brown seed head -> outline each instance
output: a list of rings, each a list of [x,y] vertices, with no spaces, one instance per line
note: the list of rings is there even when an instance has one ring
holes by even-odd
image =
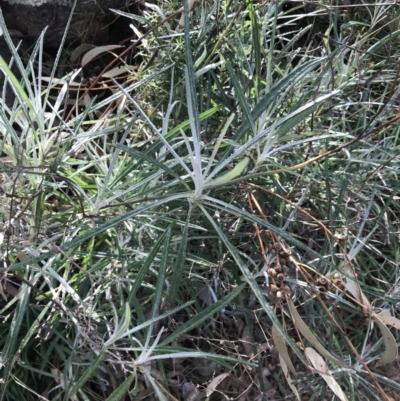
[[[334,278],[333,283],[336,287],[341,288],[343,287],[343,283],[342,280],[338,279],[335,279]]]
[[[271,293],[275,293],[279,290],[278,286],[277,286],[273,284],[271,284],[270,287],[270,291]]]

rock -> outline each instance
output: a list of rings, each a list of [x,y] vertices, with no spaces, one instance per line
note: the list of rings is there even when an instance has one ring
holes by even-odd
[[[61,41],[75,0],[0,0],[0,5],[6,25],[10,29],[18,30],[25,36],[33,41],[37,39],[43,30],[48,27],[45,38],[45,45],[53,47],[58,47]],[[127,4],[127,0],[78,0],[67,39],[70,42],[76,40],[82,43],[103,44],[107,41],[108,35],[108,24],[117,17],[110,10],[110,8],[121,9]]]
[[[22,55],[39,37],[47,26],[44,42],[46,48],[58,49],[59,47],[73,7],[74,0],[0,0],[0,8],[8,30],[18,34],[14,43],[16,44],[23,38],[19,53]],[[134,4],[135,0],[77,0],[66,43],[77,47],[82,43],[87,43],[97,45],[107,44],[110,23],[115,21],[118,17],[109,8],[122,9],[128,12],[133,12],[138,10],[134,5],[129,9],[125,7],[130,3]],[[0,105],[4,101],[9,106],[13,104],[14,94],[8,84],[6,96],[2,95],[5,79],[3,71],[0,71]],[[0,36],[0,54],[8,64],[11,59],[11,54],[4,38]],[[130,22],[127,18],[121,18],[115,23],[120,25],[119,31],[123,32],[123,26]],[[20,78],[19,70],[14,62],[12,70],[16,76]],[[25,54],[23,61],[27,58]]]

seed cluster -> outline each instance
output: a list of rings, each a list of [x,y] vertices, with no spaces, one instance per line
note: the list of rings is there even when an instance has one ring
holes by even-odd
[[[324,292],[333,290],[337,288],[341,289],[343,286],[343,282],[339,273],[334,273],[332,277],[332,279],[322,276],[317,279],[316,279],[315,283],[318,288],[320,292]]]
[[[271,266],[267,270],[271,284],[269,292],[272,298],[283,299],[288,295],[290,295],[290,288],[288,285],[284,285],[284,280],[286,276],[290,269],[289,268],[290,262],[288,258],[289,254],[283,250],[283,247],[278,243],[274,244],[269,244],[268,248],[270,252],[274,254],[274,263],[271,263]]]
[[[272,298],[283,299],[290,295],[291,290],[288,285],[284,285],[284,281],[290,269],[289,267],[291,263],[289,258],[291,254],[289,250],[284,249],[281,244],[277,243],[273,244],[271,242],[268,246],[269,255],[272,255],[273,262],[270,263],[270,266],[267,270],[270,282],[269,293]],[[341,275],[336,271],[334,274],[329,277],[323,276],[319,276],[317,279],[313,280],[315,285],[322,294],[328,291],[334,291],[338,289],[342,289],[344,285]]]

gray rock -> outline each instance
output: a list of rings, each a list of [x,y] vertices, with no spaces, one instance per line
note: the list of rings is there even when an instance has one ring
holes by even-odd
[[[59,48],[60,44],[72,10],[74,0],[0,0],[0,7],[8,30],[16,31],[22,35],[23,40],[22,49],[26,49],[29,45],[36,41],[47,26],[44,42],[47,47]],[[70,28],[68,32],[67,43],[72,43],[78,45],[83,42],[97,45],[106,44],[108,37],[108,26],[117,17],[109,8],[122,9],[133,0],[78,0],[74,12]],[[8,64],[11,59],[11,54],[3,37],[0,37],[0,54]],[[8,86],[4,101],[9,107],[13,103],[14,97],[12,89]],[[0,98],[3,98],[4,74],[0,70]],[[13,71],[19,79],[20,75],[14,63]],[[18,35],[17,43],[22,38]]]
[[[29,39],[36,40],[44,29],[48,27],[44,42],[48,46],[58,47],[60,43],[71,12],[74,0],[0,0],[0,6],[8,29],[13,29],[19,31]],[[127,4],[127,0],[78,0],[77,3],[68,36],[68,41],[78,40],[80,42],[99,44],[103,43],[107,40],[108,34],[107,26],[116,16],[109,11],[110,8],[121,9]]]

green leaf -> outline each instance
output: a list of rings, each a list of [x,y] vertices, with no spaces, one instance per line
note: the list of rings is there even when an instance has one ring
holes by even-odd
[[[267,303],[264,292],[260,288],[257,282],[246,265],[241,258],[235,247],[228,239],[216,222],[202,205],[198,205],[206,216],[231,254],[241,271],[244,277],[244,280],[248,283],[254,294],[260,303],[263,309],[276,327],[279,332],[285,339],[288,344],[304,364],[308,367],[308,364],[300,350],[282,326],[271,306]]]
[[[246,0],[246,4],[249,14],[251,22],[252,30],[252,36],[253,42],[252,40],[254,54],[255,58],[255,63],[256,81],[260,80],[261,74],[261,63],[262,57],[261,48],[260,31],[258,23],[258,17],[255,11],[252,1]]]
[[[234,179],[239,176],[240,176],[243,171],[247,166],[249,162],[249,158],[244,158],[231,170],[221,176],[216,178],[216,179],[209,181],[206,185],[206,187],[210,188],[221,185],[227,185]]]
[[[105,401],[118,401],[124,399],[124,398],[126,394],[129,390],[132,383],[135,378],[136,380],[137,376],[136,371],[130,375],[118,388],[114,390],[111,394]]]
[[[134,333],[154,324],[155,322],[160,321],[166,318],[167,317],[172,315],[183,309],[184,309],[193,304],[194,301],[189,301],[161,315],[155,317],[135,326],[134,328],[129,330],[119,337],[122,338]]]
[[[190,205],[185,225],[183,228],[182,234],[178,250],[175,264],[172,273],[171,286],[169,295],[171,302],[174,302],[178,292],[179,287],[183,277],[183,269],[186,259],[187,241],[188,233],[188,229],[191,216],[192,206]]]
[[[285,91],[289,90],[297,84],[302,77],[320,65],[325,59],[323,58],[319,58],[305,63],[278,81],[259,102],[254,108],[251,113],[252,117],[252,121],[256,121],[261,116],[264,111],[268,109],[273,102]],[[238,143],[250,128],[248,120],[245,120],[238,130],[233,140]],[[225,154],[231,153],[231,149],[228,149]]]
[[[241,285],[231,292],[215,303],[209,306],[196,315],[188,321],[183,324],[168,337],[158,345],[162,346],[167,344],[178,338],[189,331],[198,326],[213,315],[221,310],[225,306],[238,296],[244,288],[245,284],[241,284]]]
[[[152,318],[153,318],[159,315],[161,301],[163,293],[163,288],[165,284],[166,270],[167,272],[169,261],[168,259],[169,255],[169,251],[171,235],[171,226],[169,226],[161,238],[164,238],[163,251],[160,268],[157,275],[157,282],[155,290],[154,299],[153,297]]]
[[[233,84],[235,91],[236,98],[237,98],[241,107],[249,127],[253,135],[256,135],[254,124],[254,120],[247,100],[245,96],[246,89],[242,87],[232,67],[231,61],[227,60],[226,65],[227,71],[229,75],[231,83]]]
[[[154,262],[154,260],[165,241],[170,234],[171,233],[165,232],[154,245],[151,250],[151,251],[144,262],[138,273],[136,274],[134,282],[130,291],[129,290],[128,302],[130,303],[132,298],[136,293],[140,287],[144,278],[148,271],[150,267]]]
[[[147,379],[151,384],[159,401],[168,401],[168,399],[165,395],[165,392],[163,388],[162,390],[151,374],[146,368],[142,368],[141,371]]]
[[[25,91],[3,58],[0,55],[0,68],[3,72],[3,73],[11,83],[11,87],[13,88],[15,96],[17,97],[24,110],[24,114],[29,118],[31,112],[32,113],[31,118],[34,119],[35,111],[31,100],[27,95]]]
[[[86,232],[70,241],[66,242],[59,247],[61,251],[65,252],[88,240],[89,239],[101,234],[114,227],[144,212],[175,200],[179,200],[186,199],[191,196],[191,193],[180,193],[178,194],[174,194],[154,202],[145,204],[125,214],[106,221],[106,222],[98,226],[94,229]],[[49,259],[60,252],[50,251],[29,260],[29,261],[13,264],[11,268],[12,270],[16,270],[26,266],[26,265],[40,262]]]
[[[75,396],[76,394],[83,386],[95,372],[98,367],[102,361],[106,350],[102,350],[96,358],[92,363],[85,371],[75,384],[66,391],[66,395],[64,399],[68,400]]]
[[[9,331],[0,358],[0,371],[3,367],[3,377],[2,375],[3,384],[0,390],[0,400],[4,399],[9,378],[13,367],[17,359],[15,356],[17,352],[17,342],[19,338],[19,333],[29,300],[30,292],[30,288],[23,285],[21,289],[20,296],[16,309],[15,309]]]

